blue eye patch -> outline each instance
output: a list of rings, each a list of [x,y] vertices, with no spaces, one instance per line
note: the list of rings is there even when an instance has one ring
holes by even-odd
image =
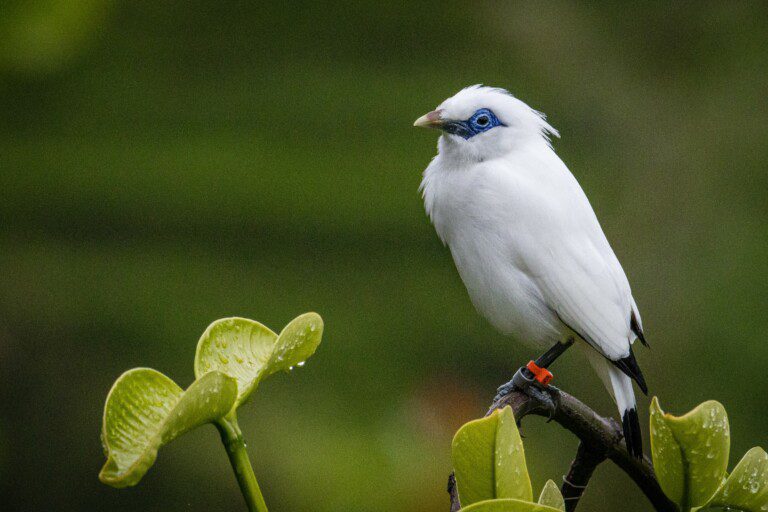
[[[449,121],[442,126],[442,130],[451,134],[458,135],[467,140],[476,135],[484,132],[498,126],[505,126],[490,109],[484,108],[478,110],[468,119],[464,121]]]

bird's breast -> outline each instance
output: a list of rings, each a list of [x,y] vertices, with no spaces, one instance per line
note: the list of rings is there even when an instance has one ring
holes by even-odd
[[[491,170],[479,166],[471,172],[457,175],[442,176],[439,183],[432,183],[430,216],[440,237],[448,246],[460,275],[477,310],[499,330],[524,341],[530,341],[537,345],[553,343],[559,338],[558,322],[543,300],[540,291],[528,274],[524,261],[520,256],[519,244],[524,243],[535,220],[531,218],[531,209],[541,209],[541,205],[530,205],[530,197],[519,189],[526,186],[513,176],[499,176]],[[425,187],[425,201],[428,191]]]

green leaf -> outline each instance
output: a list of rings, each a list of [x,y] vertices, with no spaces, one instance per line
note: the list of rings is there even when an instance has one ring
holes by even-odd
[[[683,502],[686,491],[685,468],[681,450],[672,432],[664,418],[664,414],[658,404],[658,399],[654,397],[649,408],[650,413],[651,450],[654,469],[661,487],[669,499],[678,504]]]
[[[726,472],[730,446],[728,417],[723,406],[715,401],[705,402],[683,416],[677,417],[663,412],[655,396],[650,406],[651,446],[653,462],[660,485],[669,498],[679,504],[682,510],[700,506],[707,502],[720,485]]]
[[[545,484],[540,495],[538,502],[540,504],[548,506],[565,512],[565,502],[563,496],[559,487],[550,479]]]
[[[198,342],[195,359],[195,374],[198,378],[211,371],[218,371],[236,379],[239,393],[235,406],[241,405],[256,388],[261,380],[267,376],[281,370],[286,370],[298,365],[303,365],[304,361],[313,354],[322,339],[323,322],[320,316],[315,313],[306,313],[292,320],[283,330],[279,336],[263,325],[255,321],[242,318],[226,318],[215,321],[205,331]]]
[[[148,368],[136,368],[126,372],[118,378],[110,391],[105,404],[102,431],[102,440],[107,460],[98,477],[104,483],[118,488],[137,484],[155,461],[158,449],[180,435],[200,425],[214,421],[226,415],[231,409],[237,397],[237,386],[235,380],[215,371],[196,381],[185,392],[164,374]]]
[[[527,501],[512,499],[494,499],[474,503],[474,504],[461,508],[461,512],[558,512],[562,509],[555,508],[541,504],[534,503]]]
[[[768,455],[761,447],[755,447],[747,452],[709,502],[707,507],[721,507],[735,509],[747,512],[763,512],[768,511]]]
[[[461,427],[452,441],[452,456],[460,499],[465,506],[481,501],[499,498],[510,498],[532,502],[532,490],[526,464],[523,446],[511,407],[506,407],[500,411],[496,411],[488,417],[472,421]]]

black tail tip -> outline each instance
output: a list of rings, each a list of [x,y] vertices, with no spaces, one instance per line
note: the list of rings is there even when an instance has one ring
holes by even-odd
[[[630,408],[632,409],[625,410],[622,417],[622,424],[624,437],[628,452],[630,455],[639,459],[643,457],[642,437],[641,433],[639,420],[636,408]]]
[[[630,327],[637,337],[645,347],[650,348],[650,346],[645,337],[639,322],[636,314],[634,310],[631,312],[630,323]]]
[[[645,395],[648,395],[648,388],[641,370],[634,355],[631,344],[629,350],[629,355],[616,361],[612,361],[613,364],[628,376],[634,380]]]

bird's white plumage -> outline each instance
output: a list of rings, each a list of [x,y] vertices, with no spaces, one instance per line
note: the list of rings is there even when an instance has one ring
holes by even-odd
[[[630,325],[632,311],[639,318],[627,279],[597,220],[588,199],[572,174],[552,149],[548,136],[557,134],[540,114],[502,90],[475,86],[463,90],[437,107],[443,120],[463,120],[480,108],[490,108],[504,125],[476,135],[468,139],[446,133],[441,135],[438,146],[439,151],[425,171],[421,187],[427,212],[443,242],[449,247],[457,268],[475,306],[496,328],[521,340],[546,348],[575,334],[611,361],[627,357],[635,337]],[[631,381],[599,356],[595,361],[602,377],[617,396],[620,406],[634,405]]]

